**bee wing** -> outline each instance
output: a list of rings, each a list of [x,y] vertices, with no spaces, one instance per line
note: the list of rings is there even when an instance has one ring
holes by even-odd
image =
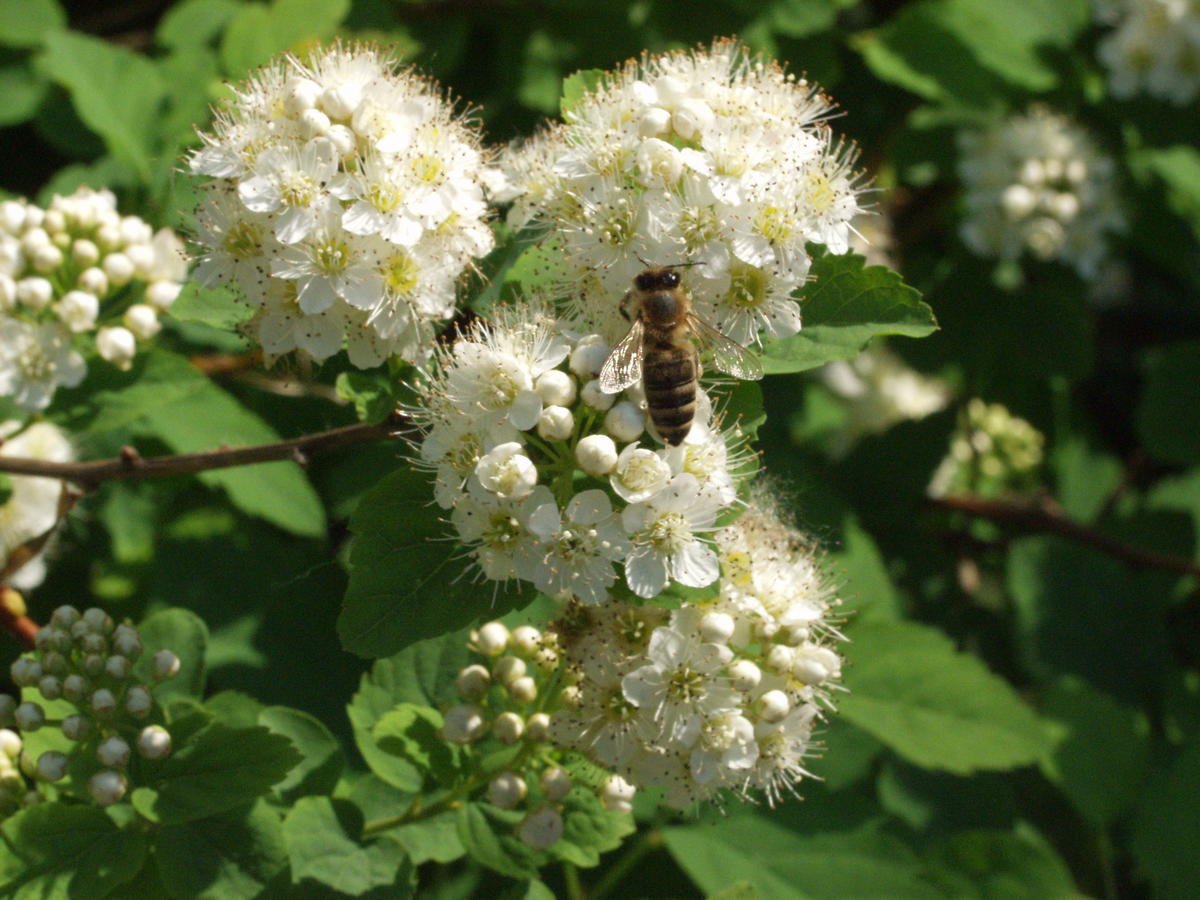
[[[700,349],[711,354],[713,364],[717,369],[742,380],[761,380],[764,374],[762,364],[755,355],[694,314],[689,314],[689,321],[695,341]]]
[[[633,385],[642,377],[642,366],[643,325],[640,318],[635,319],[628,333],[613,349],[605,361],[599,375],[599,384],[602,391],[608,394],[615,394]]]

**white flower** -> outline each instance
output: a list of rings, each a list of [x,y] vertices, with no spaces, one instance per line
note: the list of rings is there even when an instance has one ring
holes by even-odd
[[[1145,93],[1181,106],[1191,103],[1200,92],[1200,8],[1189,0],[1121,0],[1097,9],[1097,18],[1116,27],[1099,42],[1097,56],[1108,71],[1110,89],[1116,98],[1127,99],[1139,93]]]
[[[622,687],[625,697],[639,709],[642,727],[680,749],[690,748],[698,739],[706,717],[737,709],[738,695],[719,672],[729,660],[728,649],[720,645],[703,643],[694,637],[683,635],[666,626],[655,629],[646,652],[647,663],[624,677]]]
[[[521,444],[514,441],[499,444],[481,458],[475,468],[476,483],[485,491],[501,499],[519,500],[530,495],[537,483],[538,475],[536,467],[524,452]]]
[[[307,239],[293,246],[282,248],[272,263],[271,274],[278,278],[297,281],[297,303],[305,314],[318,314],[328,309],[340,299],[356,308],[371,309],[383,291],[371,260],[355,253],[336,216],[327,215],[306,232]]]
[[[58,479],[30,476],[11,475],[7,477],[10,494],[0,508],[0,568],[5,565],[14,550],[45,535],[53,529],[58,520],[63,485]],[[0,447],[0,456],[24,457],[55,462],[69,462],[75,457],[72,445],[64,433],[55,426],[48,423],[34,423],[15,435],[9,436],[19,423],[9,422],[0,426],[0,433],[6,436]],[[40,554],[10,575],[10,582],[22,589],[32,588],[41,581],[45,572]]]
[[[599,490],[588,490],[576,495],[565,508],[565,519],[553,502],[535,509],[529,520],[529,530],[540,539],[540,555],[526,576],[540,590],[550,595],[571,594],[587,604],[599,604],[605,599],[607,592],[617,578],[613,563],[622,560],[628,551],[628,543],[607,494]]]
[[[652,497],[665,488],[671,478],[672,473],[670,464],[658,453],[633,443],[625,447],[617,458],[615,468],[610,478],[610,483],[614,491],[623,499],[630,503],[641,503]]]
[[[274,221],[274,235],[282,244],[293,244],[304,239],[333,207],[334,201],[330,194],[331,183],[338,168],[337,152],[330,141],[319,137],[299,147],[270,147],[256,159],[251,177],[238,184],[238,195],[247,209],[254,213],[278,214]]]
[[[697,533],[712,529],[720,505],[716,499],[701,493],[699,481],[691,474],[683,473],[673,477],[663,489],[644,502],[631,504],[623,511],[623,523],[630,536],[633,547],[625,563],[626,580],[636,595],[646,598],[657,596],[674,580],[686,586],[703,587],[715,581],[719,574],[717,555],[709,544],[697,537]]]
[[[101,358],[123,371],[127,370],[131,367],[133,359],[136,353],[136,338],[130,330],[122,326],[100,328],[96,335],[96,345],[97,351]]]
[[[693,777],[703,785],[718,779],[728,779],[732,771],[748,769],[757,761],[759,749],[755,739],[755,728],[753,723],[737,711],[725,711],[705,719],[701,725],[700,737],[690,754],[690,764]]]
[[[16,404],[29,411],[39,411],[47,407],[59,386],[76,387],[86,374],[86,366],[81,355],[73,349],[69,334],[54,324],[34,326],[12,319],[2,319],[0,323],[0,395],[11,397]]]
[[[330,307],[318,313],[308,315],[298,304],[296,281],[276,281],[268,286],[263,297],[263,304],[257,315],[248,325],[248,330],[258,341],[269,359],[299,350],[318,361],[329,358],[341,348],[345,329],[345,317],[337,307]]]
[[[528,528],[530,518],[534,510],[547,503],[553,503],[553,496],[547,487],[539,485],[526,497],[520,500],[504,500],[497,498],[483,498],[471,493],[462,495],[452,510],[451,519],[461,540],[470,550],[472,557],[486,578],[499,581],[504,581],[517,576],[537,553],[538,538]]]

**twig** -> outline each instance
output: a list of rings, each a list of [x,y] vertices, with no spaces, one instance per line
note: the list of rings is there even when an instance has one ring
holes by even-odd
[[[263,360],[261,351],[255,350],[242,353],[227,353],[197,354],[189,357],[189,361],[193,367],[202,373],[210,377],[239,372],[259,366]]]
[[[24,601],[18,592],[6,586],[0,586],[0,628],[12,636],[26,649],[32,649],[35,645],[35,637],[40,626],[23,613]]]
[[[1094,528],[1083,525],[1066,516],[1052,500],[1032,501],[991,500],[973,496],[960,495],[929,499],[928,503],[937,508],[962,513],[1031,532],[1057,535],[1094,548],[1115,558],[1132,567],[1158,569],[1200,579],[1200,566],[1184,557],[1152,551],[1122,542]]]
[[[280,460],[292,460],[302,465],[313,455],[349,445],[399,436],[411,428],[411,421],[398,411],[379,424],[360,423],[274,443],[234,448],[221,448],[201,452],[143,458],[134,447],[125,446],[117,458],[79,462],[52,462],[36,459],[0,456],[0,472],[62,479],[77,484],[85,491],[92,490],[105,481],[166,477]]]

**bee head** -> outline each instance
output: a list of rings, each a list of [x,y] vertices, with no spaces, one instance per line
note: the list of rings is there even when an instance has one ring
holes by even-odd
[[[639,290],[647,292],[656,290],[673,289],[680,285],[680,275],[671,268],[659,268],[657,269],[647,269],[636,276],[635,285]]]

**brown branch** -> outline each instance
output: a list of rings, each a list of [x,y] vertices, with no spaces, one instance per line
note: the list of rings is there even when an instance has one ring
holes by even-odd
[[[245,371],[261,365],[263,361],[261,351],[254,350],[242,353],[225,353],[197,354],[189,357],[189,361],[193,367],[207,376],[212,377]]]
[[[117,458],[79,462],[52,462],[36,459],[0,456],[0,472],[62,479],[77,484],[84,490],[92,490],[105,481],[167,477],[280,460],[292,460],[302,465],[313,455],[350,445],[399,436],[411,428],[411,420],[397,411],[379,424],[361,423],[267,444],[154,457],[142,457],[134,447],[125,446]]]
[[[40,627],[24,613],[24,600],[18,592],[6,586],[0,586],[0,627],[18,641],[26,649],[32,649],[35,645],[35,637]]]
[[[1132,567],[1157,569],[1200,579],[1200,566],[1184,557],[1156,552],[1125,543],[1098,530],[1075,521],[1064,514],[1053,500],[1032,501],[992,500],[966,495],[939,497],[927,501],[936,508],[959,512],[1029,532],[1056,535],[1089,546],[1115,558]]]

